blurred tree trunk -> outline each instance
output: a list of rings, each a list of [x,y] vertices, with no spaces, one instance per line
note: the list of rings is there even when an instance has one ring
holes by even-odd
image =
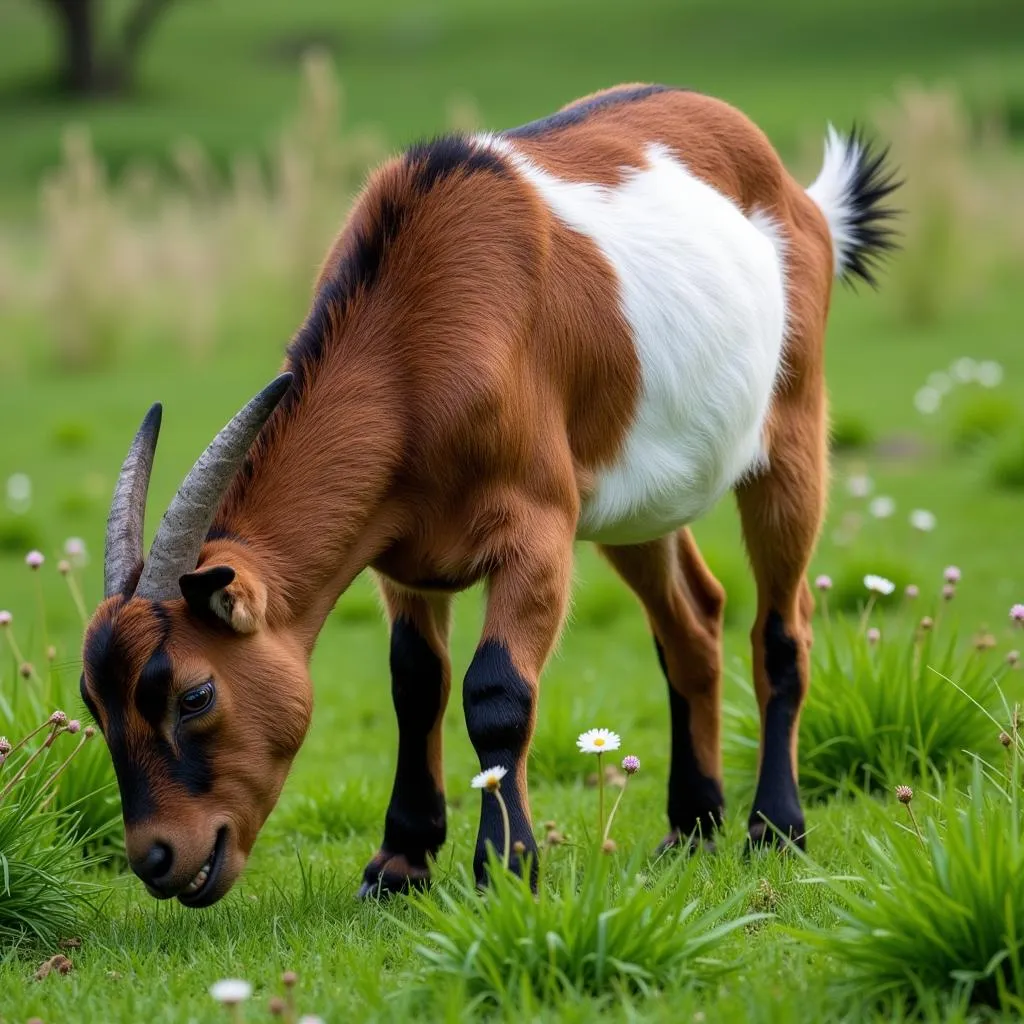
[[[132,85],[138,56],[164,10],[169,7],[172,0],[140,0],[128,11],[112,44],[104,47],[100,37],[100,4],[95,0],[45,0],[57,18],[61,37],[61,55],[57,78],[61,90],[80,96],[94,95],[98,93],[123,91]]]
[[[78,94],[88,94],[96,91],[96,6],[94,0],[48,0],[57,17],[61,34],[61,61],[58,73],[58,83],[63,90]]]

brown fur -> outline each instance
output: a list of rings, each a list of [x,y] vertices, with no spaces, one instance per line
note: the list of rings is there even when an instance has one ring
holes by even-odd
[[[207,677],[218,681],[218,710],[201,727],[213,736],[214,788],[207,797],[186,799],[163,781],[152,820],[128,829],[129,852],[142,851],[155,837],[174,844],[182,879],[201,864],[217,826],[229,823],[234,843],[229,887],[274,801],[309,721],[310,693],[307,660],[322,624],[340,594],[368,565],[379,573],[390,619],[407,618],[444,666],[442,711],[429,726],[425,770],[443,793],[441,723],[451,681],[447,647],[449,593],[487,578],[485,638],[500,642],[532,694],[564,620],[577,516],[597,471],[617,456],[637,404],[641,376],[612,272],[594,245],[561,225],[517,175],[457,169],[423,191],[411,162],[399,157],[375,173],[323,263],[317,293],[339,278],[393,210],[401,210],[401,226],[386,244],[373,284],[354,287],[330,313],[330,330],[293,403],[275,413],[216,520],[223,537],[206,544],[199,565],[230,565],[237,573],[229,592],[230,627],[197,622],[177,603],[167,609],[176,694]],[[787,370],[767,427],[771,469],[738,489],[744,533],[758,585],[759,612],[753,635],[757,695],[764,712],[773,688],[765,669],[765,621],[774,609],[797,644],[801,694],[807,689],[810,630],[805,574],[824,506],[826,473],[823,340],[833,272],[830,236],[822,214],[786,171],[762,131],[723,102],[692,93],[668,92],[594,113],[581,123],[515,143],[531,160],[562,178],[614,185],[625,167],[642,165],[644,145],[662,141],[695,173],[748,211],[759,207],[775,216],[789,240]],[[604,553],[642,601],[664,653],[671,688],[688,702],[692,749],[700,771],[720,783],[721,588],[704,563],[688,530],[670,538]],[[137,674],[156,641],[151,611],[143,602],[102,606],[96,620],[116,614]],[[527,813],[526,756],[536,700],[509,780]],[[371,866],[415,878],[425,874],[399,851],[382,850]],[[119,696],[140,749],[148,727],[132,719],[131,680]],[[101,687],[86,671],[87,683],[103,717]]]

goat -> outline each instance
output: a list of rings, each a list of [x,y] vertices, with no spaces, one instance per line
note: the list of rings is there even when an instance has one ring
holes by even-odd
[[[364,870],[362,896],[424,885],[446,829],[441,726],[450,690],[449,613],[453,594],[486,579],[486,624],[463,686],[464,718],[482,768],[501,766],[515,849],[536,852],[527,794],[527,762],[543,666],[559,635],[569,598],[574,541],[593,541],[644,606],[668,688],[672,746],[665,848],[711,845],[723,815],[720,720],[723,592],[686,527],[734,490],[757,589],[752,668],[762,721],[758,784],[749,822],[750,843],[803,843],[805,828],[797,787],[797,721],[808,686],[812,599],[805,577],[826,502],[827,458],[823,345],[833,277],[874,281],[875,264],[894,244],[887,198],[898,182],[862,138],[828,132],[822,173],[807,191],[791,177],[765,135],[739,111],[714,98],[665,86],[625,85],[578,100],[552,116],[503,133],[445,137],[412,147],[374,172],[322,264],[310,312],[290,345],[284,372],[224,427],[184,480],[143,559],[143,514],[162,411],[153,406],[132,444],[115,489],[105,548],[105,596],[85,635],[82,696],[106,737],[119,782],[129,862],[153,895],[203,907],[222,897],[239,875],[308,729],[312,687],[307,664],[319,630],[338,598],[367,567],[377,576],[390,623],[392,695],[399,729],[396,773],[379,851]],[[474,861],[477,878],[485,882],[487,845],[500,846],[503,833],[494,800],[483,801]]]

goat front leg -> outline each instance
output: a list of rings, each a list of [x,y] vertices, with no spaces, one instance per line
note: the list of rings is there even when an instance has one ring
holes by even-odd
[[[392,694],[399,730],[397,765],[393,789],[386,816],[382,846],[365,868],[360,898],[405,891],[429,883],[428,857],[435,855],[446,836],[446,814],[443,771],[442,726],[450,688],[450,665],[447,647],[451,599],[445,595],[422,595],[400,589],[382,578],[381,586],[391,622],[390,666],[392,679]]]
[[[520,541],[489,576],[484,634],[464,680],[463,702],[468,731],[482,770],[497,766],[506,769],[500,790],[510,818],[510,845],[532,855],[532,870],[535,880],[537,847],[533,836],[527,790],[527,758],[535,723],[540,673],[561,629],[571,584],[574,520],[563,513],[548,510],[531,514],[515,532]],[[474,857],[474,872],[478,884],[485,884],[488,844],[501,856],[505,841],[504,823],[496,796],[483,790],[479,831]],[[509,866],[519,874],[522,870],[522,857],[512,849]]]

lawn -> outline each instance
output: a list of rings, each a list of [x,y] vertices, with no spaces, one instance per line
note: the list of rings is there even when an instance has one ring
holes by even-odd
[[[37,179],[59,158],[61,127],[76,119],[89,124],[99,154],[118,174],[141,157],[163,161],[180,136],[196,138],[219,169],[240,151],[268,152],[301,93],[297,51],[310,40],[332,51],[348,122],[377,128],[389,147],[445,128],[452,98],[472,100],[481,123],[497,128],[539,115],[577,95],[623,79],[683,82],[734,101],[759,121],[794,166],[812,174],[823,122],[871,118],[906,79],[951,83],[974,126],[995,113],[1009,128],[997,156],[1020,176],[1024,91],[1024,8],[1014,3],[910,0],[849,5],[686,2],[471,4],[465,1],[338,6],[324,0],[184,3],[173,6],[145,58],[138,97],[84,108],[30,94],[51,45],[36,3],[19,0],[0,9],[0,253],[28,267],[52,255],[34,209]],[[0,1022],[217,1020],[207,987],[221,977],[247,978],[257,989],[248,1020],[265,1020],[282,971],[298,971],[301,1008],[330,1020],[460,1019],[467,996],[459,984],[423,972],[421,911],[398,900],[385,907],[354,900],[363,866],[376,849],[391,784],[397,736],[389,693],[387,636],[370,579],[360,578],[329,618],[313,658],[316,704],[313,727],[240,885],[214,909],[197,913],[151,900],[117,858],[88,876],[107,886],[78,924],[71,974],[32,981],[37,966],[59,949],[27,940],[0,948]],[[897,260],[878,294],[837,289],[826,352],[832,405],[840,435],[870,434],[862,444],[835,452],[830,513],[810,572],[834,577],[833,611],[863,601],[862,575],[875,570],[933,596],[948,564],[963,572],[942,633],[958,622],[964,651],[977,631],[991,631],[999,658],[1016,642],[1006,612],[1024,597],[1023,490],[998,483],[992,469],[999,451],[1024,474],[1024,305],[1021,247],[998,248],[969,201],[955,226],[952,269],[941,262],[943,243],[911,235],[911,256],[937,276],[924,312],[915,298],[922,285]],[[6,283],[0,260],[0,483],[25,473],[33,486],[28,511],[0,508],[0,608],[12,610],[19,638],[40,666],[47,640],[76,715],[80,626],[56,566],[65,537],[83,537],[92,558],[82,577],[90,609],[100,598],[103,527],[111,488],[130,436],[151,401],[164,402],[164,426],[151,489],[149,533],[194,457],[228,416],[273,373],[306,301],[301,290],[236,286],[218,310],[213,342],[196,353],[177,343],[177,313],[139,313],[115,351],[86,370],[71,371],[55,357],[45,297],[22,301]],[[684,881],[702,909],[738,897],[729,914],[771,913],[728,936],[714,955],[737,966],[728,974],[679,975],[652,995],[572,996],[499,1012],[522,1020],[819,1020],[904,1018],[899,1002],[866,1005],[841,987],[851,965],[798,933],[835,929],[840,899],[815,877],[868,875],[876,869],[870,842],[908,819],[892,796],[849,793],[808,807],[810,862],[774,853],[745,858],[742,842],[752,779],[735,770],[726,780],[729,821],[718,856],[698,858]],[[595,792],[583,784],[591,766],[573,743],[590,726],[613,727],[642,762],[616,820],[617,864],[651,851],[663,834],[668,752],[667,700],[640,608],[589,548],[579,548],[573,618],[544,678],[530,792],[536,827],[553,820],[569,841],[549,852],[543,883],[563,893],[575,859],[592,871]],[[754,600],[734,510],[727,502],[694,530],[710,564],[728,588],[727,702],[739,712],[750,709],[748,635]],[[477,769],[455,692],[445,728],[449,836],[436,873],[449,886],[472,857],[478,803],[468,781]],[[963,357],[1001,365],[999,385],[959,384],[931,415],[914,405],[930,374],[951,370]],[[479,634],[482,607],[476,590],[458,600],[453,641],[454,679],[466,670]],[[941,152],[962,160],[972,192],[988,189],[990,156],[977,132]],[[940,984],[919,1001],[930,1019],[961,1020],[972,1015]],[[896,510],[880,519],[850,489],[850,479],[866,474]],[[926,816],[940,780],[916,774],[884,783],[911,782]],[[24,686],[13,660],[0,650],[0,697]],[[880,613],[883,641],[910,628],[906,610]],[[914,532],[907,519],[914,508],[935,513],[935,530]],[[48,556],[37,577],[23,563],[30,547]],[[963,444],[975,424],[1006,436]],[[1019,674],[1004,677],[1010,699],[1024,696]],[[46,596],[46,638],[37,611],[37,582]],[[947,192],[907,194],[941,208]],[[1007,225],[1024,223],[1022,203],[1005,211]],[[658,878],[679,864],[636,865]],[[966,755],[948,785],[966,786]],[[818,686],[837,686],[842,675],[823,673]]]

